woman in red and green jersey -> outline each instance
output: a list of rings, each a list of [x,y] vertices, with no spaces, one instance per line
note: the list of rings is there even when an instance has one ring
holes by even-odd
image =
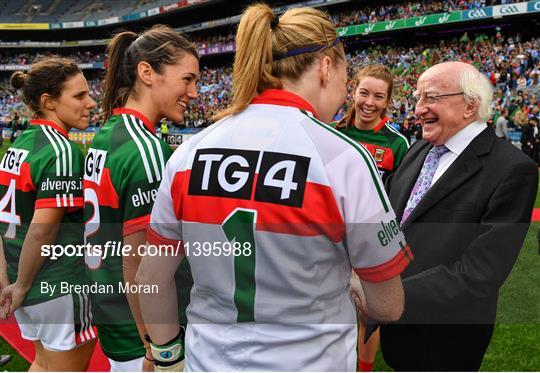
[[[87,293],[70,291],[70,286],[84,283],[83,258],[72,252],[67,255],[67,247],[82,244],[83,226],[82,170],[84,157],[80,149],[68,139],[68,132],[73,128],[83,130],[88,127],[90,111],[96,106],[90,95],[87,81],[74,60],[56,57],[47,57],[35,62],[28,73],[17,72],[10,78],[13,88],[21,89],[24,102],[34,114],[29,126],[8,149],[0,162],[0,231],[2,242],[0,246],[0,314],[4,319],[14,313],[24,339],[32,341],[36,351],[35,359],[30,367],[30,371],[85,371],[96,341],[92,327]],[[66,253],[55,258],[46,247],[66,248]]]
[[[391,99],[393,88],[393,76],[390,70],[382,65],[367,65],[358,71],[355,78],[355,86],[353,96],[353,100],[350,104],[347,115],[337,124],[336,128],[349,137],[365,146],[369,151],[375,160],[381,177],[384,181],[400,164],[409,146],[407,139],[390,125],[385,114]],[[365,327],[362,323],[359,329],[358,352],[358,371],[371,371],[379,343],[379,332],[377,328],[365,345],[364,342]]]
[[[165,165],[172,153],[171,147],[155,135],[155,127],[163,117],[178,123],[183,122],[188,103],[197,97],[196,83],[199,77],[198,55],[195,46],[179,33],[165,26],[156,26],[139,35],[132,32],[120,32],[113,37],[107,49],[109,63],[104,85],[103,111],[105,115],[105,123],[93,139],[86,158],[84,180],[84,195],[86,224],[85,231],[86,242],[103,249],[110,247],[131,247],[132,251],[124,255],[87,256],[86,261],[90,281],[104,289],[112,287],[114,291],[92,293],[93,314],[99,333],[100,344],[111,365],[112,371],[145,371],[153,369],[151,351],[144,341],[145,329],[141,319],[138,303],[138,292],[125,292],[119,286],[135,286],[135,275],[139,265],[141,252],[137,249],[146,243],[146,230],[157,190],[162,179]],[[186,304],[189,288],[177,297]]]
[[[388,106],[391,102],[391,97],[393,89],[393,76],[389,69],[382,65],[367,65],[358,71],[355,78],[355,85],[353,97],[353,102],[350,103],[347,115],[338,123],[336,128],[352,139],[364,145],[370,152],[375,160],[383,180],[398,167],[409,145],[405,137],[401,134],[388,123],[388,119],[385,115]]]

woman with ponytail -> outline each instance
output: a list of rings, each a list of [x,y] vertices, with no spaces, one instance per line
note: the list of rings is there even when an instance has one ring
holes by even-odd
[[[381,222],[395,226],[395,217],[372,160],[367,152],[328,125],[345,98],[347,81],[344,48],[328,15],[314,8],[291,8],[279,18],[265,4],[255,4],[243,13],[238,27],[233,75],[233,98],[231,106],[216,116],[217,122],[182,145],[170,159],[156,198],[147,235],[149,243],[181,248],[172,257],[145,256],[136,277],[141,285],[160,284],[160,293],[140,295],[141,309],[150,336],[164,353],[173,357],[177,349],[170,346],[180,329],[176,312],[174,274],[183,256],[188,258],[194,282],[187,314],[185,366],[187,370],[206,371],[350,371],[356,368],[356,308],[349,295],[349,282],[352,268],[361,278],[354,288],[359,291],[363,286],[366,302],[359,301],[360,309],[379,320],[395,320],[401,315],[404,295],[399,275],[408,263],[407,249],[400,229],[380,241]]]
[[[157,189],[163,177],[165,164],[172,153],[170,146],[156,136],[155,127],[163,117],[176,123],[183,122],[188,103],[197,97],[196,83],[199,77],[198,55],[195,46],[180,34],[166,26],[157,25],[139,35],[132,32],[121,32],[113,37],[107,49],[108,65],[104,85],[103,109],[105,122],[93,140],[87,155],[84,182],[84,194],[86,225],[85,234],[86,242],[105,251],[109,247],[128,247],[132,250],[122,255],[90,253],[85,257],[90,281],[104,287],[115,288],[112,292],[92,294],[95,323],[98,327],[100,344],[111,365],[112,371],[132,371],[153,370],[154,353],[144,337],[146,332],[140,316],[137,291],[123,291],[130,286],[135,286],[135,276],[146,239],[146,229]]]
[[[69,140],[68,133],[72,128],[83,130],[88,127],[90,112],[97,105],[90,96],[87,81],[76,63],[68,58],[46,57],[33,62],[28,73],[16,72],[11,77],[11,86],[22,91],[23,101],[34,114],[30,125],[7,150],[0,162],[0,316],[5,319],[14,313],[24,339],[32,341],[36,354],[29,371],[86,371],[95,343],[95,339],[87,292],[74,290],[85,282],[83,258],[67,250],[83,244],[83,202],[82,177],[84,156],[79,148]]]

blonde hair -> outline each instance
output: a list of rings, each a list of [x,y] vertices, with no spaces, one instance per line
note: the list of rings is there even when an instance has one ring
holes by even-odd
[[[288,10],[278,20],[270,7],[264,4],[256,4],[247,8],[242,15],[236,35],[236,53],[233,68],[233,93],[232,102],[230,106],[215,116],[213,120],[218,120],[228,115],[236,114],[244,110],[256,95],[267,89],[276,88],[283,88],[281,79],[285,78],[295,82],[309,68],[318,57],[325,55],[329,56],[332,60],[345,59],[343,46],[339,41],[336,30],[329,16],[324,12],[310,8],[293,8]]]

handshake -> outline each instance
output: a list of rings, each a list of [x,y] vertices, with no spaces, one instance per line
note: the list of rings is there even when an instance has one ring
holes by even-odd
[[[404,307],[404,293],[401,281],[401,277],[398,275],[388,280],[377,282],[364,281],[359,278],[354,271],[352,271],[349,286],[350,296],[356,307],[358,318],[362,324],[366,324],[369,317],[380,322],[391,322],[399,320],[402,315]]]
[[[361,324],[366,325],[368,316],[366,299],[363,287],[357,274],[353,271],[351,271],[351,277],[349,285],[349,292],[351,299],[355,305],[357,314],[357,318]]]

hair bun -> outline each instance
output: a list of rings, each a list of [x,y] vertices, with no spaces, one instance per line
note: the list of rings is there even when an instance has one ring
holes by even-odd
[[[18,89],[24,87],[25,82],[28,75],[25,73],[21,71],[16,71],[18,72],[13,73],[10,79],[10,83],[13,88]]]

